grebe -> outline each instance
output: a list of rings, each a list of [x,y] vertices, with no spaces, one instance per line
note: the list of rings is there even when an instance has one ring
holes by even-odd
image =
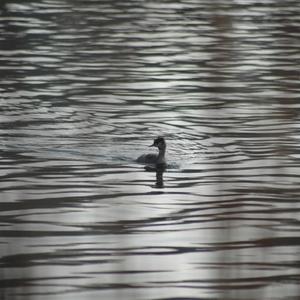
[[[139,157],[138,156],[137,162],[146,164],[165,165],[166,163],[165,157],[166,147],[166,143],[163,137],[157,137],[154,141],[152,145],[148,146],[151,147],[157,147],[159,151],[158,155],[156,154],[145,154]]]

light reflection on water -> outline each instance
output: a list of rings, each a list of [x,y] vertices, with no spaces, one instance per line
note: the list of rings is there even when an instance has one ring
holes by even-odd
[[[60,1],[5,1],[0,6],[0,54],[1,67],[0,130],[1,222],[0,293],[1,299],[212,299],[299,299],[299,293],[299,174],[299,65],[300,51],[299,36],[299,1],[176,1]],[[170,168],[163,174],[164,188],[157,188],[156,172],[146,172],[135,160],[159,134],[167,138]]]

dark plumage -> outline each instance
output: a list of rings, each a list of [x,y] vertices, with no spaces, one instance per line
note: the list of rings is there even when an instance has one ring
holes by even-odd
[[[147,164],[164,164],[166,163],[165,159],[166,143],[163,137],[159,137],[155,139],[152,145],[149,147],[157,147],[159,151],[159,153],[157,154],[145,154],[138,157],[137,162]]]

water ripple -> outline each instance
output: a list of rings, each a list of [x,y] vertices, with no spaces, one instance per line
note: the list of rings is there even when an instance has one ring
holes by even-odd
[[[66,1],[44,0],[30,3],[10,1],[0,4],[0,55],[2,79],[0,85],[0,193],[1,197],[0,210],[0,291],[1,299],[23,298],[52,300],[57,298],[72,299],[217,299],[239,300],[260,299],[299,299],[299,193],[299,68],[299,2],[294,0],[257,2],[253,0],[219,1],[173,0],[160,2],[150,1]],[[167,141],[168,170],[163,173],[164,188],[158,188],[156,173],[146,171],[134,159],[149,150],[148,146],[156,135],[164,135]]]

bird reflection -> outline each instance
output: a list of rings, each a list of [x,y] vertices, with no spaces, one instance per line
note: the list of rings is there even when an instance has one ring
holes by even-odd
[[[156,174],[156,182],[155,187],[159,188],[163,188],[164,186],[163,174],[166,169],[166,165],[164,164],[158,164],[151,166],[149,165],[145,166],[145,170],[149,172],[155,172]]]
[[[160,166],[158,165],[156,169],[156,187],[159,188],[163,188],[164,186],[163,174],[166,168],[164,164]]]

